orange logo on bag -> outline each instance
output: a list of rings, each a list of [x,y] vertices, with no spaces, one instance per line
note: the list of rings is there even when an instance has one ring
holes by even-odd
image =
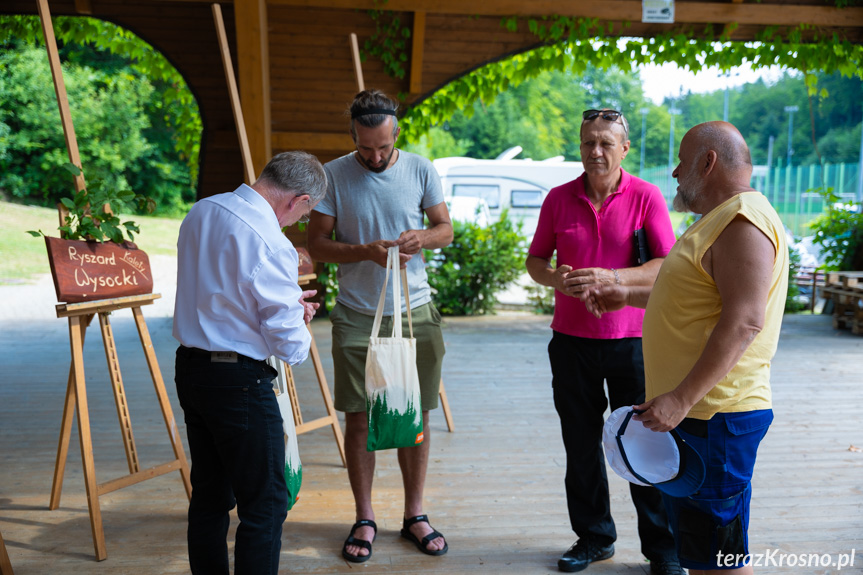
[[[417,434],[415,442],[415,445],[421,444],[423,442],[424,436],[423,432],[421,432]]]

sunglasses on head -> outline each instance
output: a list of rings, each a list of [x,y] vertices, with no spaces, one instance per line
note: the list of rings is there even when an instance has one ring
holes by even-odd
[[[583,122],[587,122],[592,121],[599,117],[606,121],[615,122],[620,119],[625,131],[627,138],[628,136],[628,126],[621,116],[623,116],[621,112],[614,110],[601,110],[592,109],[586,110],[582,113],[583,118]]]
[[[617,120],[622,116],[621,112],[613,110],[600,110],[590,109],[592,110],[587,110],[582,113],[584,121],[591,121],[601,116],[603,120],[610,121],[612,122]]]

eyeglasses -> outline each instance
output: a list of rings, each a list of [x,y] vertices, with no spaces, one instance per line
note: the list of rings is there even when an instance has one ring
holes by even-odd
[[[614,110],[603,110],[589,109],[591,110],[586,110],[582,113],[583,119],[583,123],[592,121],[599,117],[608,122],[616,122],[619,118],[625,130],[627,138],[628,136],[628,127],[621,112]]]

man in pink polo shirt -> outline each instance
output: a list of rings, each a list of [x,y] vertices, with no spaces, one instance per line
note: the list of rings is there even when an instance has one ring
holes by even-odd
[[[577,297],[589,286],[599,284],[652,285],[664,258],[675,242],[666,202],[657,187],[627,173],[620,166],[630,147],[627,122],[620,112],[609,109],[584,111],[579,146],[586,173],[575,180],[551,190],[542,206],[538,225],[525,266],[535,282],[555,288],[555,309],[552,324],[553,336],[549,346],[554,403],[560,417],[567,462],[565,483],[570,520],[578,541],[559,559],[558,568],[566,573],[584,570],[592,562],[612,557],[616,532],[610,509],[605,463],[601,447],[603,414],[610,401],[611,408],[644,403],[645,391],[641,338],[644,310],[627,308],[595,318]],[[637,513],[642,554],[651,561],[651,574],[682,574],[661,496],[655,488],[629,485]],[[641,229],[652,259],[638,266],[636,231]],[[607,399],[603,387],[604,380],[609,390]],[[556,268],[551,262],[556,250]]]

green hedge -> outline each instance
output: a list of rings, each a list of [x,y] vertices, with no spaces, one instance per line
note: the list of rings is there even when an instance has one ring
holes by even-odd
[[[450,245],[438,251],[426,251],[426,260],[430,262],[428,274],[435,304],[443,315],[477,315],[493,313],[497,295],[504,290],[525,271],[524,263],[527,249],[525,236],[521,232],[521,225],[510,221],[505,211],[497,221],[485,228],[472,223],[453,222],[454,240]]]

